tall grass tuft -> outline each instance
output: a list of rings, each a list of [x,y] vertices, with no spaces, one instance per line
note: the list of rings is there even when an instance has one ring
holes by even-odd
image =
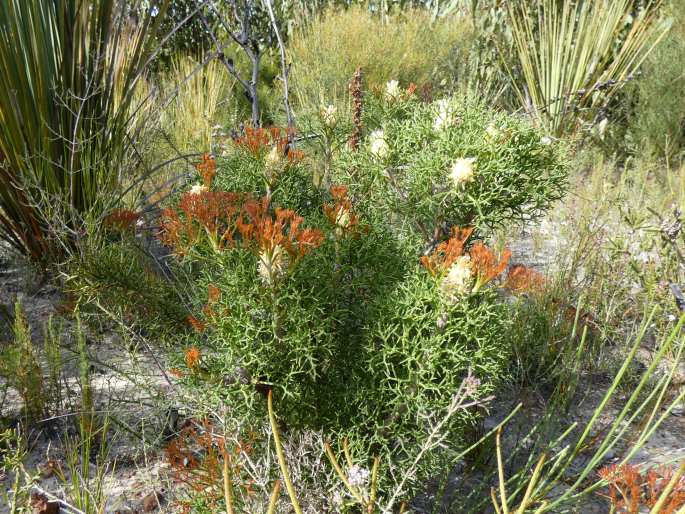
[[[134,108],[131,103],[132,94],[154,52],[152,38],[165,11],[167,2],[162,2],[157,18],[146,16],[133,26],[127,14],[134,2],[111,0],[6,0],[0,4],[0,238],[7,240],[16,250],[39,261],[69,249],[79,231],[81,217],[103,203],[112,203],[117,199],[115,193],[124,180],[136,138],[130,129],[129,119]],[[57,220],[65,237],[57,237],[51,228]]]
[[[172,60],[169,78],[171,89],[178,88],[178,92],[167,109],[162,114],[162,125],[169,130],[172,139],[177,149],[184,153],[201,151],[205,153],[211,153],[212,127],[219,121],[217,117],[220,111],[235,106],[224,103],[236,83],[235,79],[229,75],[219,60],[213,60],[201,68],[201,72],[195,72],[198,64],[191,56],[178,56]]]
[[[633,0],[591,0],[583,2],[559,2],[555,0],[537,0],[533,2],[509,2],[507,6],[518,63],[524,84],[513,81],[521,105],[541,123],[550,133],[558,135],[575,131],[580,120],[592,120],[598,109],[604,106],[621,85],[630,79],[667,30],[657,19],[659,1],[648,1],[639,12],[633,13]]]
[[[298,106],[318,113],[322,92],[334,97],[345,96],[350,78],[358,67],[362,68],[367,86],[383,87],[388,80],[395,79],[405,86],[412,82],[422,85],[428,82],[436,82],[442,79],[451,59],[465,59],[472,36],[471,26],[466,16],[451,15],[431,23],[431,14],[425,10],[417,9],[380,16],[369,11],[367,6],[355,6],[342,10],[328,9],[305,27],[297,30],[290,39],[289,55],[293,62],[292,81]]]

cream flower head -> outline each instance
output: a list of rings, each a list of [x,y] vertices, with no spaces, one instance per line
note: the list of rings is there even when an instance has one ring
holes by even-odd
[[[276,245],[270,253],[263,250],[259,253],[258,272],[264,284],[271,285],[279,278],[283,276],[287,271],[289,263],[289,259],[288,255],[280,245]]]
[[[389,151],[388,143],[385,141],[384,134],[383,130],[377,130],[372,132],[370,136],[370,150],[373,155],[381,159],[386,157]]]
[[[450,177],[454,184],[454,185],[458,187],[464,184],[472,182],[474,177],[474,164],[476,160],[475,158],[459,158],[454,163],[450,173]]]
[[[320,110],[320,116],[322,121],[326,126],[330,128],[334,128],[337,123],[337,116],[336,118],[337,111],[337,107],[331,104],[327,106],[322,106]]]
[[[501,134],[501,131],[494,123],[490,123],[486,129],[486,131],[485,131],[487,135],[490,139],[494,140],[498,139]]]
[[[443,291],[451,297],[455,297],[469,293],[473,275],[470,257],[465,255],[458,257],[443,280],[441,286]]]
[[[336,225],[339,227],[344,229],[349,228],[351,220],[350,212],[349,209],[341,208],[338,212],[336,216]]]
[[[386,85],[386,91],[385,95],[387,100],[392,102],[398,100],[401,96],[401,91],[398,80],[389,80]]]
[[[197,195],[208,191],[208,187],[202,184],[196,184],[191,187],[191,188],[189,192],[190,194]]]
[[[456,124],[457,118],[455,110],[451,104],[449,99],[442,99],[437,101],[438,112],[434,124],[434,128],[437,130],[442,130]]]
[[[280,162],[281,158],[281,154],[277,146],[273,146],[269,153],[265,157],[265,163],[267,167],[273,167],[277,166]]]

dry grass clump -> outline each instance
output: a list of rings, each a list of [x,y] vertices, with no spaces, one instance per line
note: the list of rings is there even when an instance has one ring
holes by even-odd
[[[372,13],[364,6],[357,6],[344,10],[328,10],[306,28],[294,33],[290,43],[289,54],[293,64],[292,81],[300,107],[318,108],[321,90],[338,97],[346,94],[348,82],[358,65],[363,70],[366,83],[370,87],[384,85],[389,78],[397,79],[403,86],[412,82],[422,84],[443,76],[450,60],[464,58],[473,36],[471,24],[465,16],[453,16],[431,23],[430,14],[423,10],[407,10],[382,19]]]
[[[236,82],[218,60],[213,60],[202,66],[191,57],[184,56],[173,59],[168,79],[167,89],[171,92],[178,88],[177,94],[167,108],[162,111],[162,126],[169,134],[176,147],[183,153],[202,151],[211,152],[212,129],[217,123],[221,107],[232,95],[232,90]]]

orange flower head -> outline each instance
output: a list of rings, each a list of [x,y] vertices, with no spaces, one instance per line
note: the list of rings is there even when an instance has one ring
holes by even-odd
[[[209,284],[208,287],[208,303],[212,304],[217,302],[220,300],[221,296],[221,292],[219,288],[215,285],[213,284]]]
[[[265,197],[260,201],[251,201],[245,203],[238,225],[245,247],[254,244],[254,252],[260,256],[260,260],[268,264],[277,258],[281,265],[279,275],[287,268],[292,269],[304,255],[321,245],[323,241],[323,232],[312,228],[302,229],[303,218],[290,209],[275,208],[275,217],[269,213],[269,198]],[[283,253],[287,254],[287,259]],[[271,267],[267,265],[265,269]]]
[[[206,328],[204,324],[199,320],[193,316],[188,316],[187,320],[190,325],[194,328],[196,332],[200,333],[204,332],[205,328]]]
[[[277,154],[287,158],[288,163],[294,163],[300,161],[304,156],[303,152],[292,148],[291,142],[294,132],[289,129],[284,130],[278,127],[262,128],[258,128],[246,127],[244,136],[238,137],[235,141],[238,146],[243,148],[253,155],[256,159],[262,159],[266,154],[275,149]]]
[[[474,228],[470,227],[467,228],[453,227],[451,233],[451,237],[446,241],[439,243],[431,254],[422,256],[420,260],[422,264],[434,277],[438,278],[443,276],[449,271],[451,267],[463,253],[465,244],[473,232]]]
[[[470,251],[471,262],[476,278],[476,285],[474,288],[476,291],[503,273],[507,266],[512,253],[506,248],[498,260],[492,250],[479,241],[473,245]]]
[[[209,189],[216,174],[216,160],[208,154],[204,154],[201,162],[194,165],[203,181],[204,186]]]
[[[330,191],[335,204],[327,204],[323,206],[324,213],[329,221],[336,227],[336,234],[351,234],[358,235],[358,231],[359,217],[353,212],[352,203],[348,196],[348,188],[341,185],[331,187]]]
[[[188,368],[192,371],[194,371],[198,368],[201,357],[201,353],[198,347],[193,346],[185,350],[185,362]]]
[[[543,288],[545,279],[542,274],[521,264],[513,264],[509,269],[504,287],[515,293],[525,293],[531,291],[539,291]]]
[[[614,464],[603,468],[598,471],[598,476],[608,483],[608,498],[615,512],[637,513],[654,507],[660,499],[663,503],[659,514],[673,514],[685,505],[685,479],[681,478],[664,498],[664,493],[673,476],[673,469],[663,466],[651,469],[645,474],[641,473],[638,466],[629,464],[618,465]]]

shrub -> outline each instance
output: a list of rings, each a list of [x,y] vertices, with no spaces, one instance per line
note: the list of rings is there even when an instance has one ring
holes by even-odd
[[[642,75],[631,89],[634,99],[634,105],[629,114],[629,125],[632,129],[632,135],[636,142],[650,154],[669,159],[677,156],[685,147],[685,94],[682,88],[677,86],[683,79],[683,69],[679,64],[685,59],[685,4],[682,0],[674,0],[666,11],[666,15],[674,17],[675,22],[665,38],[643,64]]]
[[[370,12],[366,6],[356,6],[343,10],[328,10],[309,25],[293,34],[289,46],[289,55],[293,62],[292,83],[300,109],[318,111],[322,91],[335,97],[345,97],[348,82],[358,66],[362,68],[366,83],[371,87],[382,87],[389,76],[395,78],[406,86],[411,80],[419,84],[440,82],[445,77],[449,59],[458,60],[463,59],[470,41],[471,29],[466,19],[455,15],[431,23],[430,14],[424,10],[409,10],[382,18]]]
[[[282,130],[247,129],[224,161],[206,160],[197,166],[203,181],[170,202],[162,215],[160,239],[177,253],[180,269],[191,279],[196,337],[176,357],[176,368],[200,388],[217,381],[222,384],[214,393],[234,405],[247,424],[264,409],[264,394],[273,391],[281,418],[288,427],[321,429],[351,440],[351,446],[368,451],[367,443],[391,461],[410,463],[418,450],[412,441],[427,430],[425,418],[429,413],[444,412],[470,369],[481,384],[478,394],[485,395],[505,376],[510,349],[507,339],[509,310],[496,291],[508,263],[509,252],[495,253],[483,243],[480,227],[541,213],[563,190],[564,174],[557,145],[544,145],[538,132],[521,123],[454,100],[449,102],[450,119],[435,132],[436,107],[408,99],[403,91],[398,99],[369,110],[369,118],[383,116],[386,138],[334,159],[330,190],[313,186],[314,176],[300,150],[292,150]],[[458,173],[463,183],[451,187],[460,194],[434,192],[423,198],[430,181],[447,183],[454,159],[473,155],[479,160],[472,183],[469,160]],[[388,185],[383,170],[402,170],[401,187],[410,190],[408,204],[398,209],[397,191]],[[446,426],[455,444],[474,414],[465,412],[453,417]],[[416,221],[429,227],[427,237],[411,222]]]
[[[179,293],[180,288],[169,281],[163,274],[164,269],[130,239],[113,237],[105,240],[90,241],[83,254],[77,258],[73,258],[64,265],[62,272],[65,282],[65,287],[86,310],[94,306],[101,306],[125,322],[130,323],[136,320],[144,327],[161,335],[165,330],[177,331],[179,327],[187,326],[188,310],[183,303],[183,297]]]

